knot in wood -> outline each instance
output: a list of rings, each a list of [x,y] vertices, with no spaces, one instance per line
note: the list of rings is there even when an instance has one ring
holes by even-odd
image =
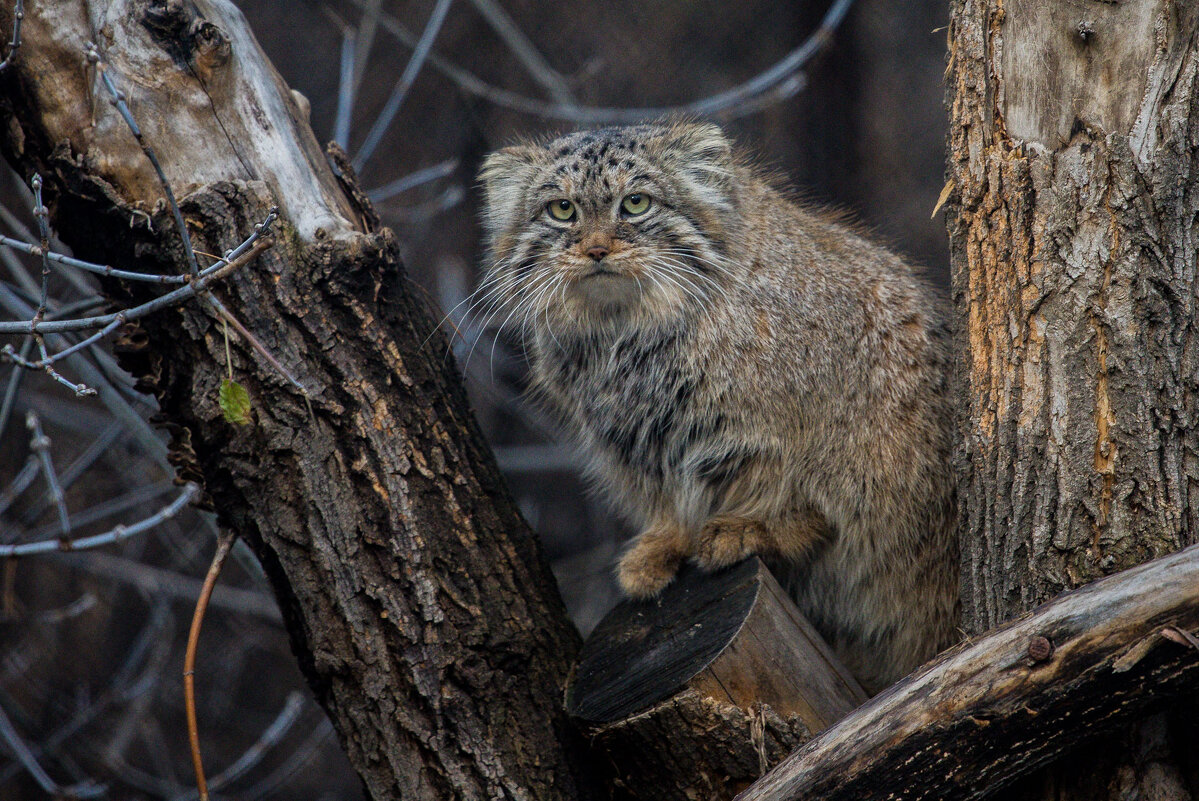
[[[1035,662],[1042,662],[1050,658],[1053,652],[1053,645],[1049,639],[1043,636],[1038,635],[1033,637],[1029,642],[1028,651],[1028,656]]]

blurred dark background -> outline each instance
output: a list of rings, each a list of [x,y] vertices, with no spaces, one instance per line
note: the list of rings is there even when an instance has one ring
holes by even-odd
[[[581,483],[571,449],[557,446],[553,429],[520,399],[525,367],[518,346],[463,313],[480,263],[476,168],[485,153],[521,137],[587,127],[570,119],[570,108],[680,106],[732,89],[770,68],[816,31],[830,3],[617,0],[601,3],[462,0],[452,3],[428,58],[369,158],[361,151],[434,10],[434,0],[243,0],[238,4],[286,82],[308,99],[317,140],[337,139],[358,162],[361,183],[402,244],[408,275],[454,335],[454,356],[464,371],[474,408],[527,518],[541,536],[575,623],[586,633],[617,598],[610,570],[627,530]],[[181,698],[182,652],[191,610],[214,545],[215,527],[195,512],[178,516],[140,537],[96,551],[0,560],[0,799],[46,798],[46,783],[107,797],[126,799],[194,797]],[[930,217],[942,185],[945,115],[941,101],[948,8],[925,0],[856,0],[825,46],[777,91],[727,108],[712,118],[813,202],[847,210],[878,238],[946,282],[947,256],[943,223]],[[260,573],[247,551],[236,550],[206,621],[197,678],[206,766],[217,798],[355,798],[360,794],[327,722],[304,688]],[[25,415],[35,412],[49,436],[77,536],[150,516],[176,495],[160,434],[147,425],[155,404],[135,390],[102,349],[93,349],[85,366],[110,391],[82,400],[38,373],[14,382],[12,365],[0,364],[0,392],[12,395],[8,423],[0,427],[0,544],[44,539],[55,530],[56,513],[41,481],[20,484],[33,455]],[[28,192],[6,177],[0,232],[24,238],[30,225]],[[54,299],[63,304],[85,299],[95,286],[84,276],[55,276]],[[0,280],[19,288],[39,267],[5,252]]]

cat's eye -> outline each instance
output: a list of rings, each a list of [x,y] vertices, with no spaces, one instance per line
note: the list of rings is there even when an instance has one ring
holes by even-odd
[[[633,193],[623,198],[621,205],[623,212],[631,216],[635,216],[643,214],[649,209],[651,201],[648,195],[641,193]]]
[[[556,220],[565,222],[573,219],[576,214],[575,206],[570,200],[564,199],[559,199],[550,202],[547,206],[547,210],[551,217]]]

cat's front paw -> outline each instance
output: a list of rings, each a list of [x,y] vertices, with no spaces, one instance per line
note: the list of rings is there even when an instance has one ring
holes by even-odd
[[[694,556],[695,563],[704,570],[713,570],[734,564],[754,554],[768,550],[770,544],[766,527],[760,521],[734,517],[716,517],[706,523],[699,534]]]
[[[633,545],[621,558],[617,567],[617,580],[622,590],[631,597],[645,599],[657,596],[674,578],[686,554],[682,537],[674,532],[652,530],[640,536]]]

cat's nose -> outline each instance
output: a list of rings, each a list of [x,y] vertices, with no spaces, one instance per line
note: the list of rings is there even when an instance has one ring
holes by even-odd
[[[610,253],[609,249],[602,246],[597,246],[589,248],[586,252],[594,261],[600,261]]]

